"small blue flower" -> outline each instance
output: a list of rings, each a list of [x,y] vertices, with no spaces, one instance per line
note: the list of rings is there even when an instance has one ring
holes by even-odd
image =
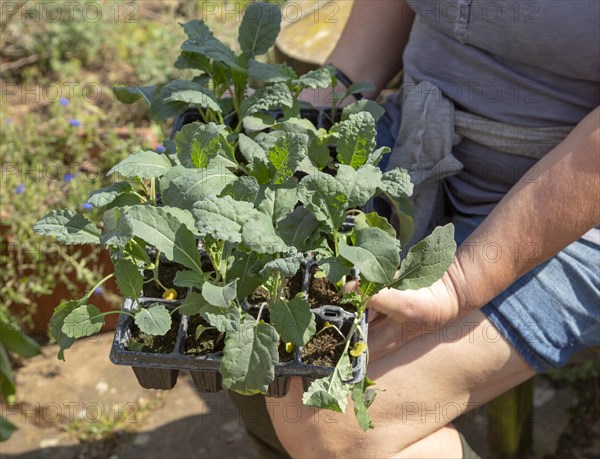
[[[12,120],[13,122],[12,118],[5,118],[4,122],[7,124],[12,124]]]
[[[25,186],[24,184],[20,184],[16,189],[16,194],[19,195],[23,194],[25,190]]]
[[[162,144],[161,146],[160,144],[156,146],[155,150],[159,153],[163,153],[167,150],[166,149]]]
[[[73,181],[75,178],[75,174],[69,173],[67,174],[65,174],[63,178],[63,181],[67,183]]]
[[[88,202],[86,202],[81,205],[82,209],[86,210],[90,210],[94,208],[93,205]]]
[[[67,107],[69,105],[69,101],[66,98],[62,97],[59,100],[60,105],[64,106],[62,107]]]
[[[79,120],[75,119],[71,119],[69,123],[71,127],[81,127],[81,122]]]
[[[96,295],[100,295],[104,293],[104,291],[103,287],[99,286],[101,287],[97,287],[94,291],[93,294]]]

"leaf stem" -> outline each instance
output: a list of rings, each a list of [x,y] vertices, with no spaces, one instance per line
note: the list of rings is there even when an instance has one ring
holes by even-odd
[[[158,249],[155,261],[155,265],[153,271],[153,278],[155,282],[155,284],[161,288],[165,291],[167,290],[167,286],[166,288],[160,281],[158,275],[158,271],[160,263],[160,257],[161,253]]]
[[[127,311],[117,310],[119,311],[109,311],[98,314],[96,317],[103,317],[112,314],[124,314],[130,316],[131,318],[135,318],[135,316],[134,314]]]
[[[111,273],[98,282],[93,288],[89,290],[83,298],[83,301],[86,302],[91,296],[96,289],[111,278],[114,277],[114,273]]]
[[[263,302],[260,307],[259,310],[256,321],[258,323],[260,321],[263,310],[265,306],[268,306],[268,304],[267,302]]]
[[[338,229],[336,228],[334,228],[333,232],[334,246],[334,250],[336,258],[339,257],[339,248],[338,233]]]
[[[156,192],[155,179],[153,176],[150,181],[150,189],[151,199],[154,205],[156,205]]]

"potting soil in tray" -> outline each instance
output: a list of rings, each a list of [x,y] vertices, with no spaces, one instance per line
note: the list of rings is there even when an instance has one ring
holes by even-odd
[[[189,321],[187,329],[188,331],[185,341],[185,354],[197,356],[218,352],[223,350],[224,346],[224,335],[214,328],[203,332],[198,339],[195,335],[198,326],[201,325],[206,327],[211,326],[204,320],[198,316],[189,317]]]
[[[295,297],[302,290],[303,275],[303,271],[299,270],[293,277],[284,279],[283,294],[285,298],[290,299]],[[259,287],[248,297],[248,302],[252,305],[259,305],[262,303],[269,301],[269,292],[265,288]]]
[[[184,298],[188,292],[188,288],[184,287],[176,287],[173,283],[177,272],[186,269],[181,264],[168,261],[159,263],[159,280],[166,288],[173,288],[176,290],[178,299]],[[145,282],[143,288],[143,296],[149,298],[162,298],[165,291],[153,281],[149,282]],[[144,271],[144,281],[146,281],[153,278],[153,271]]]
[[[344,340],[335,329],[327,329],[312,337],[308,343],[302,348],[301,352],[302,360],[306,364],[316,365],[330,367],[334,367],[342,355]]]
[[[131,323],[131,339],[126,349],[138,351],[140,350],[131,348],[134,343],[140,343],[144,345],[140,352],[145,352],[157,354],[167,354],[173,352],[176,343],[181,317],[177,314],[172,315],[172,322],[170,330],[164,336],[154,336],[141,332],[135,323]]]

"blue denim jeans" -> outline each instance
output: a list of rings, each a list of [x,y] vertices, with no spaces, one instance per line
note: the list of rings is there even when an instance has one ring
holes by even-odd
[[[583,349],[600,345],[600,245],[581,239],[571,244],[552,258],[536,267],[517,280],[507,289],[481,309],[497,330],[487,330],[489,340],[499,339],[502,335],[534,370],[540,372],[549,368],[564,366],[574,354]],[[389,105],[388,113],[378,121],[378,147],[387,146],[393,147],[400,120],[397,106]],[[455,241],[460,245],[483,220],[486,216],[468,216],[457,214],[449,216],[455,225]],[[499,247],[475,247],[474,250],[485,250],[490,262],[499,261],[500,257],[515,256],[515,252],[502,252]],[[518,247],[519,256],[527,256],[529,247]],[[385,211],[381,204],[374,207],[378,211]],[[379,164],[384,171],[388,160]]]

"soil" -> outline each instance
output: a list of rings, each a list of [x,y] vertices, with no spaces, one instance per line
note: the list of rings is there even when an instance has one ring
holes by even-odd
[[[253,305],[259,305],[264,302],[268,302],[269,299],[269,295],[266,289],[262,287],[258,287],[248,298],[248,302]]]
[[[341,296],[332,284],[328,280],[327,278],[315,278],[314,274],[318,271],[318,267],[311,267],[311,279],[308,291],[308,300],[312,307],[318,307],[326,305],[336,305],[343,308],[345,306],[340,304]]]
[[[281,339],[278,346],[279,360],[281,362],[289,362],[293,360],[294,356],[294,351],[291,352],[293,353],[287,353],[285,344]]]
[[[185,287],[178,287],[173,285],[173,281],[177,272],[187,269],[185,267],[177,263],[169,261],[161,261],[159,267],[159,280],[166,288],[174,288],[177,292],[177,299],[182,299],[187,295],[188,289]],[[143,296],[150,298],[162,298],[164,293],[161,287],[160,287],[153,281],[151,281],[143,284]],[[153,277],[152,271],[145,270],[144,273],[144,279],[145,281]]]
[[[190,355],[199,356],[222,351],[224,347],[224,335],[215,329],[208,330],[203,332],[199,339],[196,339],[195,332],[199,325],[210,326],[207,322],[197,315],[191,317],[188,326],[188,332],[185,343],[185,354]]]
[[[290,299],[296,296],[301,291],[302,285],[303,274],[302,270],[299,270],[294,277],[284,279],[283,294],[285,298]],[[253,305],[260,305],[261,303],[269,301],[269,292],[264,288],[259,286],[248,298],[248,302]]]
[[[181,320],[180,314],[174,314],[172,317],[172,322],[170,330],[164,336],[153,336],[141,332],[135,323],[131,325],[131,343],[136,342],[143,344],[142,352],[145,352],[159,354],[165,354],[173,352],[177,338],[178,331]]]
[[[301,291],[303,279],[303,270],[299,270],[292,278],[286,278],[284,282],[284,286],[283,291],[284,296],[289,299],[294,298]]]
[[[343,340],[336,330],[330,328],[325,330],[317,335],[313,336],[309,342],[303,347],[301,353],[303,363],[321,366],[334,367],[341,357],[343,350]]]

